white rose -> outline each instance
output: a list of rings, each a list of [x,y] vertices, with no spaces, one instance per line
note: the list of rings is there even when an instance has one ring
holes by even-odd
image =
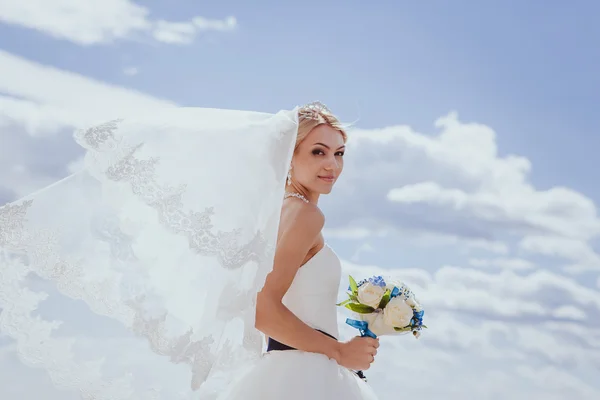
[[[406,300],[407,305],[408,305],[413,309],[417,311],[420,311],[421,307],[417,300],[416,300],[413,295]]]
[[[384,312],[376,312],[368,314],[361,314],[359,319],[367,322],[369,330],[379,337],[389,335],[394,335],[399,333],[393,328],[395,327],[390,325],[385,321]]]
[[[367,314],[362,318],[368,322],[368,327],[375,335],[379,336],[388,335],[396,333],[392,327],[386,325],[383,319],[383,312]]]
[[[394,297],[396,298],[391,299],[383,311],[383,319],[386,325],[391,327],[395,327],[402,328],[410,324],[410,322],[413,316],[413,311],[411,307],[405,302],[403,298],[399,297]]]
[[[376,308],[379,306],[381,300],[385,293],[385,287],[376,286],[368,282],[358,287],[358,300],[363,304]]]

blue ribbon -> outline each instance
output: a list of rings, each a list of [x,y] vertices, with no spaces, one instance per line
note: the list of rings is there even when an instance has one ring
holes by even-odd
[[[351,326],[358,329],[360,332],[362,337],[366,337],[377,338],[377,335],[372,332],[368,327],[368,322],[364,321],[357,320],[351,319],[347,318],[349,319],[346,319],[346,323]]]
[[[400,290],[396,287],[395,286],[390,295],[390,299],[391,298],[397,297],[400,293]]]

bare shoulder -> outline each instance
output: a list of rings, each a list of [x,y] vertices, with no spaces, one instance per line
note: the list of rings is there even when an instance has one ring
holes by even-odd
[[[321,231],[325,222],[325,217],[319,208],[313,204],[293,199],[285,202],[282,209],[280,227],[280,236],[285,236],[288,234],[316,237]]]
[[[283,297],[292,283],[297,271],[302,265],[307,256],[315,246],[319,239],[324,222],[324,216],[316,205],[294,200],[289,200],[284,202],[282,209],[277,243],[273,268],[267,277],[260,295],[280,301]]]

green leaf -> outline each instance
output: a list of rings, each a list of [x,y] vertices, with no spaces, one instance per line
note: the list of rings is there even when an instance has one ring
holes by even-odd
[[[391,291],[388,289],[386,289],[386,291],[384,295],[381,300],[378,308],[382,309],[386,307],[386,306],[389,302],[391,297]]]
[[[374,308],[367,305],[354,303],[350,303],[346,305],[345,306],[345,307],[357,313],[364,314],[368,314],[374,312],[375,310]]]
[[[409,331],[413,330],[413,327],[409,325],[410,326],[407,326],[402,328],[394,327],[394,330],[398,332],[402,332]],[[429,328],[425,325],[420,326],[423,328]]]
[[[393,329],[398,332],[403,332],[412,331],[412,327],[410,325],[402,328],[397,327],[393,327],[395,328]]]
[[[358,292],[358,286],[356,282],[352,276],[350,274],[349,276],[350,287],[352,292],[352,293],[356,295]]]
[[[351,296],[350,294],[350,300],[351,300],[357,303],[360,303],[358,299],[357,295],[352,294]]]
[[[336,304],[336,306],[343,306],[353,301],[352,299],[348,299],[346,300]]]

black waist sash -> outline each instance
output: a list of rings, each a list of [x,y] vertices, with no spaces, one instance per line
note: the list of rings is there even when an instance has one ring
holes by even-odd
[[[277,351],[290,350],[298,350],[294,348],[280,342],[274,339],[269,337],[268,340],[267,351],[271,351],[273,350]],[[317,330],[325,335],[337,340],[337,338],[325,332],[318,329]]]
[[[297,349],[282,343],[274,339],[269,337],[267,347],[267,352],[274,351],[297,350]],[[362,371],[355,371],[358,377],[365,381],[366,381],[366,377]],[[337,340],[335,337],[321,330],[317,329],[317,330],[325,335]]]

